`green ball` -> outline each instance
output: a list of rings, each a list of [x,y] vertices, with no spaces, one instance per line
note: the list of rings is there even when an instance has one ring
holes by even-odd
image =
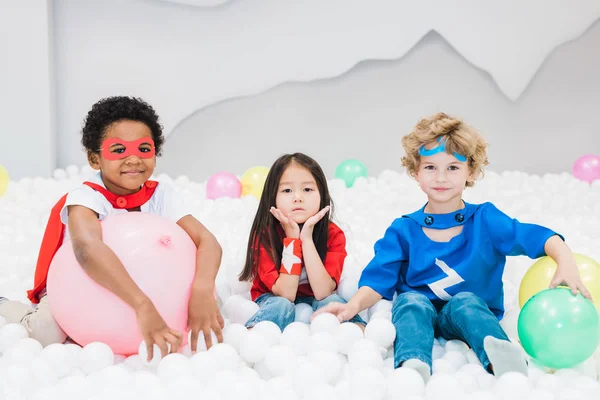
[[[569,368],[581,363],[592,356],[598,345],[600,338],[600,325],[598,312],[591,301],[585,298],[581,294],[573,295],[568,288],[545,289],[532,297],[526,302],[521,311],[518,320],[518,335],[524,349],[532,358],[542,365],[554,369]]]
[[[352,187],[357,177],[363,177],[367,178],[368,174],[366,166],[358,160],[349,159],[342,162],[336,169],[334,178],[344,180],[346,187]]]

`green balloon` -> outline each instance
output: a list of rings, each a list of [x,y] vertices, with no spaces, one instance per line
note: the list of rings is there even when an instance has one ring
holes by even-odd
[[[336,169],[334,178],[345,180],[345,184],[347,188],[352,187],[357,177],[368,177],[367,169],[364,164],[357,160],[350,159],[342,162]]]
[[[591,301],[585,298],[581,294],[573,295],[568,287],[543,290],[530,298],[523,307],[518,318],[518,335],[524,349],[532,358],[542,365],[554,369],[569,368],[583,362],[592,356],[598,345],[600,338],[600,325],[598,312]]]

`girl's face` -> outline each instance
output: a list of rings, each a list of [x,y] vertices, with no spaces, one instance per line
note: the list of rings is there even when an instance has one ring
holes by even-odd
[[[467,181],[473,179],[471,172],[466,161],[462,162],[458,160],[455,156],[445,152],[441,152],[431,156],[421,156],[418,170],[415,176],[422,190],[428,196],[429,202],[437,205],[446,204],[460,203],[465,186]]]
[[[120,196],[137,192],[153,173],[156,165],[156,159],[151,131],[147,125],[138,121],[122,120],[114,123],[107,128],[99,153],[94,153],[89,156],[90,165],[94,168],[101,171],[103,182],[108,190]]]
[[[276,207],[286,215],[298,224],[303,224],[306,220],[314,215],[320,210],[321,196],[315,180],[310,171],[293,162],[292,162],[283,173],[279,183],[276,198]]]

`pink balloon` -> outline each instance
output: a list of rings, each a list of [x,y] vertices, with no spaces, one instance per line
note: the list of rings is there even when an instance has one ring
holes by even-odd
[[[211,176],[208,180],[206,186],[207,199],[214,199],[224,197],[238,198],[241,196],[242,186],[240,182],[234,174],[227,172],[220,172]]]
[[[590,155],[589,154],[583,156],[576,160],[573,166],[573,176],[580,180],[592,183],[595,180],[600,179],[600,156]]]
[[[139,212],[131,212],[107,217],[101,222],[103,240],[117,255],[134,281],[151,300],[169,327],[185,333],[187,329],[188,305],[195,273],[196,247],[189,235],[175,223],[157,215]],[[77,262],[70,241],[65,241],[54,257],[48,274],[47,287],[50,309],[57,322],[70,338],[82,346],[97,341],[105,343],[110,346],[115,354],[131,355],[137,353],[139,344],[143,339],[138,326],[135,311],[114,294],[91,279]]]

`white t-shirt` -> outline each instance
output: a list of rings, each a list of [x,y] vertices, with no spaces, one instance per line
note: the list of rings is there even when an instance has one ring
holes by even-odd
[[[150,213],[165,217],[175,222],[187,215],[191,215],[191,211],[185,203],[181,195],[167,183],[161,182],[157,186],[150,200],[140,207],[141,211]],[[97,213],[100,221],[111,215],[127,213],[127,209],[116,209],[112,205],[101,193],[82,183],[68,193],[65,204],[60,214],[62,223],[68,226],[68,211],[67,207],[71,205],[79,205],[87,207]],[[88,181],[99,185],[105,187],[101,178],[100,171],[98,173],[89,178]],[[67,228],[65,232],[64,240],[67,240],[70,236]]]

